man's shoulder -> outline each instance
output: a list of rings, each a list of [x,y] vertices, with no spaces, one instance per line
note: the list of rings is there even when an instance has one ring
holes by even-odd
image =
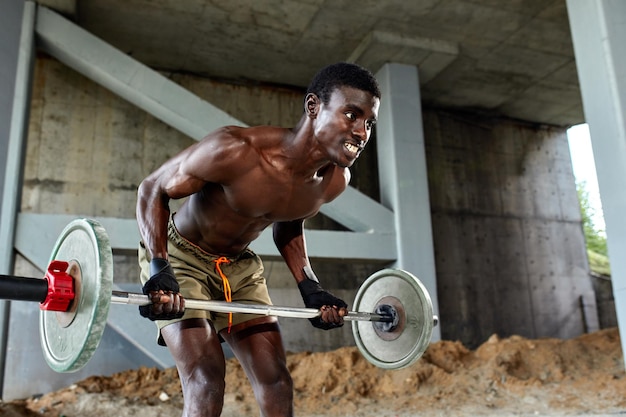
[[[274,127],[253,127],[225,126],[214,131],[208,135],[198,144],[189,148],[187,152],[188,157],[199,164],[204,165],[210,160],[212,164],[217,164],[221,166],[229,166],[235,163],[242,169],[258,165],[259,159],[279,148],[286,129]]]
[[[250,142],[250,144],[260,146],[260,147],[273,145],[282,142],[289,129],[273,126],[256,126],[252,127],[243,128],[237,133]]]
[[[273,143],[281,141],[288,129],[279,127],[269,126],[254,126],[250,127],[232,126],[224,126],[207,135],[204,141],[213,142],[217,141],[223,144],[231,143],[245,146],[246,145],[257,147],[270,145]]]

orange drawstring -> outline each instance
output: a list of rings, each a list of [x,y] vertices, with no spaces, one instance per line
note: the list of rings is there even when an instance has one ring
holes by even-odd
[[[221,278],[223,282],[224,292],[225,298],[227,302],[232,302],[232,297],[230,284],[227,278],[223,272],[220,265],[223,264],[227,264],[231,261],[227,258],[223,256],[213,261],[215,262],[216,269]],[[233,312],[229,313],[228,326],[228,332],[229,334],[231,329],[232,323],[232,313]]]

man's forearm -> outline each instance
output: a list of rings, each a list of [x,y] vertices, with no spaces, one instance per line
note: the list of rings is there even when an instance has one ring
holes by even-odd
[[[283,222],[274,224],[273,229],[274,240],[276,245],[292,274],[298,283],[308,278],[304,268],[310,270],[311,266],[308,258],[303,229],[303,222],[299,221],[293,222]]]
[[[138,192],[138,199],[136,211],[137,222],[141,238],[151,258],[158,258],[167,259],[167,224],[170,214],[169,205],[162,198],[154,197],[154,191],[150,190],[147,184],[144,181],[140,186]]]

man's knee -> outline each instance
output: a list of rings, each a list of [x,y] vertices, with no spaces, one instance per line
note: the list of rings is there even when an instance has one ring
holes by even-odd
[[[256,372],[255,384],[262,390],[266,392],[271,392],[277,395],[291,395],[293,388],[293,380],[286,366],[279,362],[278,362],[270,369],[266,366],[262,368],[262,372]]]
[[[225,377],[223,369],[219,368],[208,363],[193,368],[187,375],[180,375],[181,384],[185,392],[194,395],[199,395],[208,399],[220,398],[223,397],[225,389]]]
[[[205,360],[203,363],[193,365],[183,371],[179,366],[179,377],[181,382],[185,404],[183,415],[192,417],[199,416],[220,416],[224,402],[225,383],[224,368]]]
[[[278,387],[278,391],[279,391],[291,394],[293,391],[293,381],[291,376],[287,369],[285,372],[281,373],[281,377],[276,383]]]

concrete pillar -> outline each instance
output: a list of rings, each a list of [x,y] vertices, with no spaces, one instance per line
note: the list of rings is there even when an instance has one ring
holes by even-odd
[[[380,84],[382,96],[377,127],[377,148],[381,193],[381,203],[394,212],[397,250],[397,260],[394,266],[415,274],[427,288],[432,299],[434,312],[438,315],[437,287],[427,171],[418,76],[418,71],[415,66],[396,64],[385,64],[376,75]],[[434,327],[433,340],[439,340],[441,336],[439,327]]]
[[[626,209],[626,56],[623,51],[626,40],[626,3],[622,0],[567,0],[567,4],[586,121],[589,125],[606,227],[607,239],[618,324],[622,338],[622,351],[626,352],[626,252],[626,224],[623,220]]]

